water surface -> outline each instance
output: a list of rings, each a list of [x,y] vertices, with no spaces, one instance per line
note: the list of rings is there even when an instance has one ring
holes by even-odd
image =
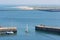
[[[52,12],[38,11],[0,11],[0,24],[1,26],[6,27],[7,26],[8,27],[12,26],[10,27],[14,26],[17,27],[17,35],[10,35],[0,36],[0,40],[60,40],[60,35],[55,35],[41,32],[36,32],[35,30],[35,26],[41,24],[43,24],[49,26],[54,26],[59,27],[60,25],[60,17],[59,19],[60,15],[60,12]],[[27,23],[28,25],[28,30],[29,28],[28,33],[25,32],[26,26]]]

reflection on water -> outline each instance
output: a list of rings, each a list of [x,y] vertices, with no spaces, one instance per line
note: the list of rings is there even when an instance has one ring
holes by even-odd
[[[55,40],[57,39],[51,36],[52,35],[56,36],[54,35],[58,36],[60,34],[49,33],[50,32],[39,31],[35,31],[36,34],[41,35],[50,39]]]
[[[5,36],[16,36],[18,34],[16,33],[12,34],[0,34],[0,37]]]
[[[53,35],[60,36],[60,33],[55,32],[43,31],[39,31],[35,30],[36,33],[41,33]]]

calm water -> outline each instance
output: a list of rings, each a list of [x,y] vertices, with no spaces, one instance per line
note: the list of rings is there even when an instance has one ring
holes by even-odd
[[[15,35],[8,35],[0,36],[0,40],[60,40],[60,36],[59,35],[55,35],[41,32],[36,32],[35,29],[35,25],[42,24],[44,24],[50,26],[58,26],[59,28],[60,24],[60,12],[51,12],[37,11],[0,11],[0,25],[5,27],[8,26],[6,27],[15,26],[17,27],[17,34]],[[29,32],[27,33],[25,33],[26,24],[28,24],[28,26]]]

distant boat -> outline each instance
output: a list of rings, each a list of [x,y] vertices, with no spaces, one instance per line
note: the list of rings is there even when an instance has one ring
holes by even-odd
[[[6,34],[14,34],[14,32],[10,31],[12,32],[6,32]]]
[[[28,32],[28,23],[26,26],[25,32]]]
[[[9,34],[7,35],[11,34],[14,34],[14,32],[12,31],[9,32],[9,31],[5,32],[0,32],[0,35]]]

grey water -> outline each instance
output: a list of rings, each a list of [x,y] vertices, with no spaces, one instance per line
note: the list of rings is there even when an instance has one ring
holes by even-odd
[[[60,12],[49,12],[45,11],[47,12],[43,11],[35,11],[37,10],[31,11],[25,11],[19,10],[21,11],[0,11],[0,26],[5,27],[17,27],[17,34],[15,35],[8,35],[0,36],[0,40],[60,40],[60,35],[48,34],[49,33],[37,32],[35,30],[35,26],[38,25],[43,24],[48,26],[52,26],[53,28],[53,26],[60,27]],[[28,25],[28,33],[25,32],[26,26],[27,23]]]

